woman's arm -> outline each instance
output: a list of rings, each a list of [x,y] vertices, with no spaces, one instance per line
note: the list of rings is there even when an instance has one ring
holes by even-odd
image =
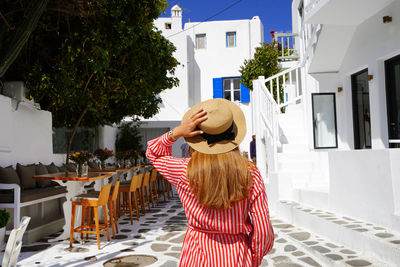
[[[179,159],[172,157],[172,152],[171,145],[180,137],[189,137],[197,135],[202,132],[196,129],[198,124],[207,119],[205,111],[199,110],[179,126],[172,130],[172,137],[168,132],[161,136],[148,142],[148,145],[146,155],[158,171],[169,181],[176,186],[179,180],[186,172],[186,159]]]
[[[267,196],[265,190],[264,184],[262,180],[261,175],[257,169],[252,171],[253,181],[254,190],[250,202],[250,215],[253,225],[253,229],[249,237],[251,250],[252,248],[254,266],[259,266],[261,263],[264,256],[272,249],[274,242],[274,232],[270,221],[267,200]]]
[[[184,159],[179,159],[172,157],[172,152],[171,145],[175,142],[168,138],[168,133],[166,133],[161,136],[148,142],[148,145],[146,153],[147,158],[151,161],[153,165],[157,170],[161,174],[172,184],[176,186],[180,178],[185,174],[186,170],[185,163]]]

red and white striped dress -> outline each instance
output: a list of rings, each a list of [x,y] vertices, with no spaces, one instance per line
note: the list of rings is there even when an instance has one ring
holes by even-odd
[[[249,167],[253,180],[253,184],[250,190],[250,197],[233,205],[231,209],[221,210],[203,207],[198,202],[195,195],[191,191],[186,173],[189,158],[173,158],[171,147],[173,142],[168,138],[168,133],[159,137],[148,142],[147,156],[160,173],[176,188],[184,208],[189,226],[183,242],[179,267],[197,267],[202,266],[223,267],[251,267],[260,265],[263,257],[272,249],[274,241],[274,233],[270,220],[265,187],[258,169]]]

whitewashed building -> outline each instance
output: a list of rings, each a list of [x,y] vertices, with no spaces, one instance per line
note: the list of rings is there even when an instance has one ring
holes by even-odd
[[[274,214],[283,217],[292,223],[306,228],[330,239],[390,263],[398,264],[400,260],[399,244],[400,220],[400,155],[400,115],[399,97],[400,93],[400,6],[399,0],[356,0],[352,1],[338,0],[292,0],[293,33],[287,34],[277,34],[276,38],[284,47],[295,52],[290,56],[281,55],[281,63],[284,70],[276,76],[265,79],[261,77],[253,83],[252,101],[254,114],[261,114],[253,117],[257,139],[257,163],[267,180],[271,208]],[[283,81],[284,101],[277,103],[268,89],[275,82],[279,82],[279,78]]]
[[[144,147],[146,141],[158,136],[171,128],[178,126],[184,114],[191,106],[202,101],[214,98],[226,98],[236,102],[243,110],[247,119],[248,133],[241,147],[241,151],[249,151],[249,144],[251,140],[252,126],[249,89],[240,84],[240,75],[239,70],[244,61],[252,58],[256,48],[263,42],[263,26],[260,20],[256,15],[253,19],[221,21],[193,22],[182,24],[182,9],[176,4],[171,10],[171,17],[158,18],[154,23],[157,28],[162,31],[163,35],[173,43],[177,49],[174,55],[180,63],[175,74],[180,80],[179,86],[165,91],[161,94],[163,102],[160,107],[160,112],[151,119],[143,121],[141,126]],[[173,155],[181,156],[179,144],[173,147]]]

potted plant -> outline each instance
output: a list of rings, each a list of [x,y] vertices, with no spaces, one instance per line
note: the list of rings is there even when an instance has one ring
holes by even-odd
[[[101,164],[101,169],[105,169],[105,161],[109,158],[113,156],[113,151],[106,148],[102,149],[98,148],[94,153],[95,156],[100,160]]]
[[[125,157],[125,153],[120,151],[119,151],[115,153],[115,156],[116,162],[119,168],[120,167],[124,167],[125,161],[124,163]]]
[[[90,153],[85,151],[78,151],[71,155],[69,159],[73,161],[77,164],[77,170],[76,168],[77,176],[80,177],[88,174],[88,168],[87,161],[93,157],[94,156]]]
[[[6,226],[8,221],[10,217],[10,216],[9,212],[4,209],[5,210],[0,210],[0,250],[2,250],[3,249],[5,236],[6,230]]]

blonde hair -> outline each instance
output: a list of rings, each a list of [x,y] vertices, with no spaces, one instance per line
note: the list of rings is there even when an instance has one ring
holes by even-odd
[[[220,209],[227,209],[231,207],[233,203],[238,202],[248,197],[249,190],[252,184],[252,178],[249,169],[249,161],[244,158],[240,153],[238,148],[229,152],[220,154],[204,154],[195,150],[193,153],[187,169],[187,175],[189,179],[191,189],[200,204],[205,207]]]

